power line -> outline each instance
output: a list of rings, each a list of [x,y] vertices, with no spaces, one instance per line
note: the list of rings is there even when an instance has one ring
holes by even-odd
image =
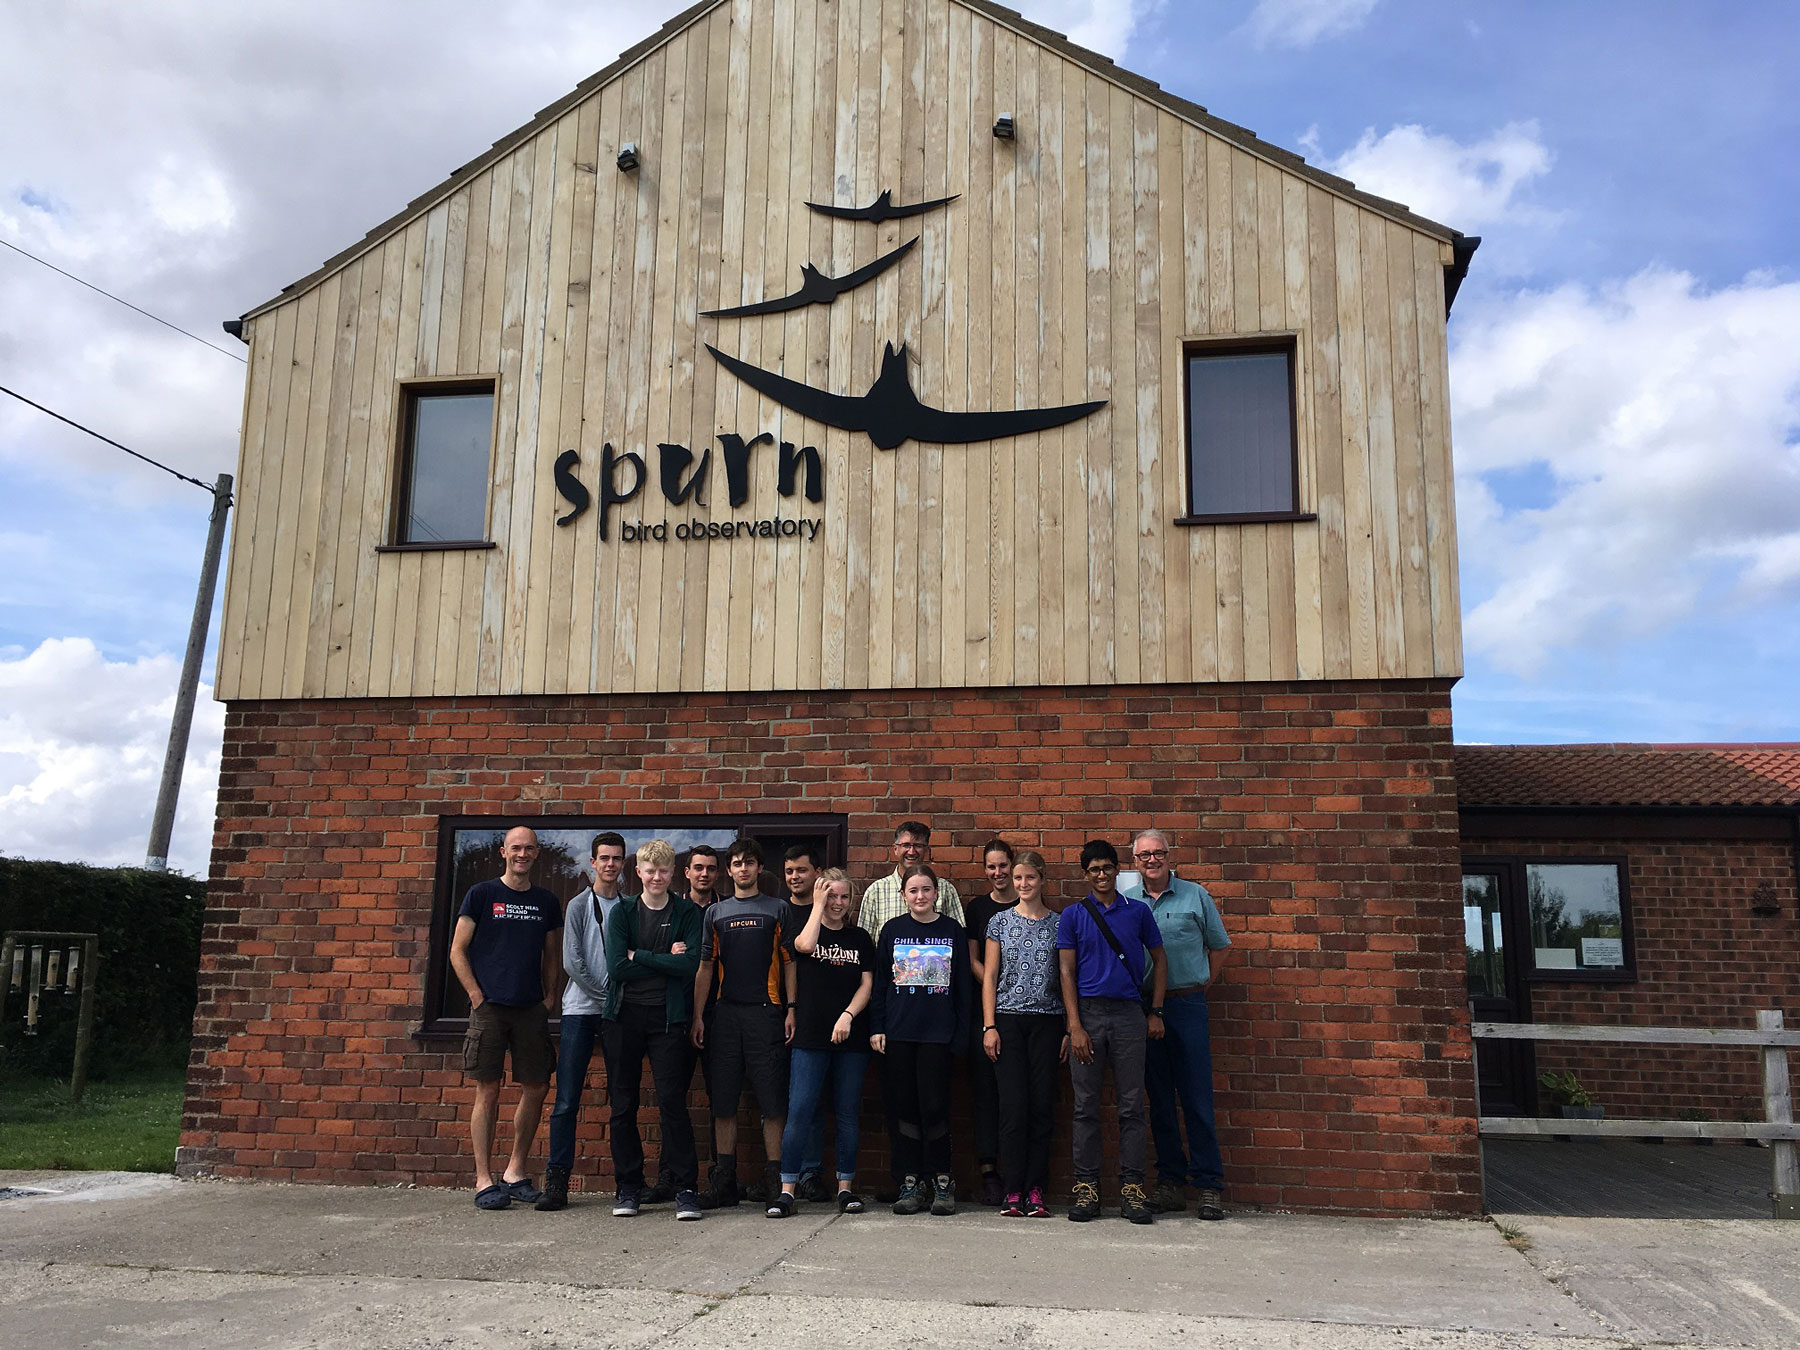
[[[97,432],[4,386],[0,386],[0,392],[10,396],[45,414],[166,472],[177,478],[201,488],[211,494],[215,493],[213,487]]]
[[[247,363],[246,358],[242,355],[219,346],[214,343],[115,295],[51,263],[4,239],[0,239],[1,245],[133,311],[234,360]]]

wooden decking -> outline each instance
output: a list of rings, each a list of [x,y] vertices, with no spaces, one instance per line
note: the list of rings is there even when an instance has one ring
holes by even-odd
[[[1770,1218],[1771,1163],[1769,1150],[1728,1141],[1705,1147],[1687,1143],[1659,1145],[1625,1140],[1484,1139],[1483,1143],[1485,1208],[1491,1213],[1638,1218]]]

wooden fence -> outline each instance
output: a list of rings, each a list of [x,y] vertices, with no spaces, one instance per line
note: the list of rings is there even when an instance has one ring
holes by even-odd
[[[1772,1145],[1773,1211],[1776,1218],[1800,1218],[1800,1158],[1796,1158],[1800,1127],[1794,1120],[1787,1047],[1800,1045],[1800,1031],[1785,1030],[1783,1014],[1780,1010],[1758,1011],[1756,1029],[1608,1026],[1475,1022],[1471,1034],[1478,1040],[1516,1040],[1759,1048],[1762,1063],[1764,1110],[1763,1121],[1676,1121],[1649,1119],[1584,1120],[1563,1118],[1481,1117],[1480,1132],[1487,1136],[1653,1137],[1763,1140]]]

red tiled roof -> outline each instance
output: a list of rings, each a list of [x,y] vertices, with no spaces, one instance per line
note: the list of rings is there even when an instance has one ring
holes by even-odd
[[[1631,744],[1455,746],[1455,759],[1459,806],[1800,806],[1800,743],[1691,745]]]

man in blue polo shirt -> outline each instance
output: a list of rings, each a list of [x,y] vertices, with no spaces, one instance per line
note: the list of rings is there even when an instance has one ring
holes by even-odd
[[[1081,864],[1091,889],[1086,899],[1061,911],[1057,935],[1062,993],[1070,1041],[1073,1094],[1074,1203],[1068,1218],[1082,1223],[1100,1215],[1099,1182],[1102,1158],[1100,1100],[1105,1068],[1112,1065],[1118,1108],[1121,1215],[1136,1224],[1150,1224],[1154,1218],[1144,1187],[1147,1146],[1144,1101],[1146,1047],[1149,1040],[1163,1037],[1162,1006],[1167,971],[1161,934],[1147,905],[1117,893],[1118,855],[1106,840],[1091,840],[1082,848]],[[1147,972],[1151,998],[1147,1009],[1141,998]]]
[[[1215,903],[1203,885],[1174,876],[1170,863],[1170,840],[1154,827],[1140,832],[1133,841],[1133,856],[1143,880],[1127,894],[1147,902],[1165,942],[1169,982],[1163,1002],[1166,1036],[1148,1047],[1146,1079],[1150,1125],[1157,1161],[1157,1183],[1151,1204],[1159,1213],[1185,1210],[1184,1186],[1191,1185],[1199,1190],[1198,1216],[1204,1220],[1222,1220],[1223,1168],[1215,1124],[1207,990],[1224,968],[1230,941]],[[1182,1116],[1188,1130],[1185,1150],[1182,1139]]]

